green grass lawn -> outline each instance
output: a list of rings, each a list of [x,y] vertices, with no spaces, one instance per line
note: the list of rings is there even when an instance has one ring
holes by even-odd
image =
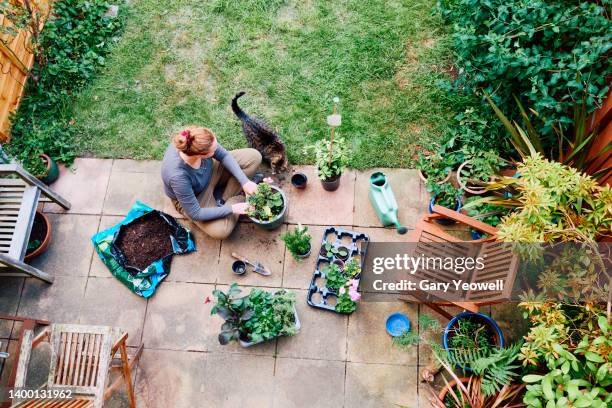
[[[77,99],[75,113],[80,153],[106,157],[127,157],[139,159],[160,159],[171,134],[187,124],[198,124],[211,128],[227,148],[236,148],[246,145],[238,123],[229,106],[230,98],[241,89],[248,93],[240,102],[245,111],[260,117],[277,129],[287,144],[291,163],[308,163],[313,158],[303,153],[303,146],[330,134],[324,119],[331,109],[333,96],[339,96],[343,123],[338,132],[350,141],[354,152],[351,165],[357,168],[378,166],[409,167],[416,145],[424,145],[446,130],[455,101],[434,84],[445,75],[450,63],[448,41],[443,24],[432,12],[435,0],[335,0],[282,0],[212,0],[204,2],[193,0],[133,0],[127,10],[125,31],[99,76]]]

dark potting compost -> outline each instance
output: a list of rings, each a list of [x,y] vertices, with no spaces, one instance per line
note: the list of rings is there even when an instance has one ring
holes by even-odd
[[[117,239],[116,244],[123,254],[125,258],[125,264],[136,268],[140,270],[144,269],[152,263],[165,257],[173,252],[171,237],[174,232],[174,228],[169,224],[156,212],[151,212],[133,221],[121,229]]]
[[[173,217],[137,201],[124,219],[115,225],[94,235],[91,239],[97,253],[112,274],[134,293],[140,296],[147,298],[153,295],[157,287],[170,272],[171,261],[174,254],[185,254],[196,250],[195,243],[189,230],[180,225]]]
[[[44,240],[47,233],[47,228],[46,223],[42,216],[36,213],[29,239],[27,251],[28,254],[32,252],[40,246]]]

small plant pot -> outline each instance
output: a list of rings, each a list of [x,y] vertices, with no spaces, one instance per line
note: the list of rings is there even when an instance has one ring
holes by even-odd
[[[239,342],[242,347],[246,348],[259,344],[263,343],[266,341],[257,342],[253,342],[249,341],[246,339],[241,338],[240,337]],[[296,331],[299,331],[301,327],[301,323],[298,316],[297,311],[297,310],[294,305],[294,311],[295,325]],[[278,336],[276,337],[280,337],[282,336]]]
[[[451,359],[453,358],[450,349],[449,342],[454,330],[460,320],[467,319],[482,324],[486,327],[493,344],[500,349],[504,347],[504,337],[501,329],[494,319],[487,315],[480,313],[466,312],[462,312],[451,319],[445,329],[443,337],[443,347]],[[469,372],[469,367],[460,367]]]
[[[346,255],[344,256],[342,256],[338,253],[337,252],[336,257],[343,261],[346,261],[349,257],[350,256],[350,252],[348,248],[344,246],[340,246],[339,248],[338,246],[338,251],[342,250],[346,251]]]
[[[470,183],[470,179],[462,176],[462,170],[469,168],[470,162],[471,161],[467,160],[462,163],[459,167],[456,173],[456,179],[459,186],[467,192],[473,195],[482,195],[487,191],[485,187],[478,185]]]
[[[43,183],[47,184],[51,184],[56,181],[59,177],[59,169],[57,163],[49,156],[45,154],[40,155],[41,160],[45,163],[46,169],[46,173],[42,176],[38,177]]]
[[[340,270],[343,271],[344,271],[345,264],[343,260],[339,259],[336,259],[331,263],[337,265]]]
[[[421,180],[426,184],[428,179],[425,173],[423,173],[419,168],[418,173],[418,174]],[[440,185],[444,184],[450,180],[451,176],[451,172],[449,172],[444,179],[435,183]]]
[[[306,175],[302,173],[295,173],[291,178],[291,184],[297,189],[305,189],[307,184],[307,180],[308,180]]]
[[[297,257],[301,259],[304,259],[309,257],[311,253],[312,249],[312,245],[309,243],[308,251],[306,253],[302,254],[296,254],[296,258]]]
[[[281,212],[273,219],[269,221],[261,221],[249,216],[253,223],[264,229],[269,230],[273,230],[278,228],[283,224],[286,217],[288,206],[288,201],[286,196],[284,192],[279,188],[275,186],[269,186],[273,189],[280,193],[282,197],[283,201],[283,208]]]
[[[41,243],[39,246],[31,251],[27,251],[23,261],[28,262],[45,252],[50,242],[52,235],[52,229],[51,224],[47,216],[43,213],[39,211],[36,211],[34,222],[30,236],[30,240],[35,239],[39,239]]]
[[[457,381],[453,379],[447,383],[443,388],[438,395],[439,400],[443,402],[450,390],[456,387],[457,385]],[[463,377],[459,378],[460,382],[466,387],[470,380],[470,378],[466,377]]]
[[[473,241],[474,240],[478,240],[484,237],[483,233],[477,230],[470,229],[470,235]]]
[[[451,225],[456,223],[456,221],[452,219],[443,217],[435,219],[435,222],[442,225]],[[430,215],[431,214],[433,214],[433,206],[436,205],[436,195],[434,195],[431,200],[428,207]],[[458,195],[456,198],[457,205],[455,209],[455,211],[459,212],[461,210],[462,206],[462,201],[461,196]]]
[[[243,275],[246,271],[246,263],[242,261],[238,260],[232,264],[232,272],[237,275]]]
[[[340,182],[341,176],[339,175],[336,176],[328,179],[322,180],[321,181],[322,186],[324,190],[329,191],[334,191],[338,189],[340,185]]]

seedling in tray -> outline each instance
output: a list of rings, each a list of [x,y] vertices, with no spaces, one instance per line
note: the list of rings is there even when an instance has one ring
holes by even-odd
[[[315,270],[308,293],[307,301],[310,306],[345,314],[352,313],[356,308],[356,302],[361,298],[358,290],[361,274],[361,261],[365,256],[369,239],[367,235],[334,227],[330,227],[325,230]]]

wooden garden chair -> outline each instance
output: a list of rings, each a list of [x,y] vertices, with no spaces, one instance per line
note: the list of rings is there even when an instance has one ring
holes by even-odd
[[[29,408],[68,408],[103,407],[104,403],[124,381],[126,385],[129,407],[136,408],[132,376],[132,371],[142,353],[143,345],[139,347],[133,357],[129,358],[126,343],[128,335],[113,327],[60,324],[53,324],[50,329],[45,331],[34,337],[33,331],[26,331],[17,368],[15,387],[24,387],[26,383],[26,376],[32,349],[46,339],[50,342],[51,358],[48,379],[44,387],[49,390],[72,390],[72,397],[67,399],[19,401],[12,407]],[[120,374],[110,383],[110,372],[120,370]],[[119,353],[118,361],[114,362],[116,354]]]
[[[407,241],[417,243],[414,253],[423,254],[429,257],[485,257],[484,268],[480,270],[473,269],[466,274],[470,283],[487,282],[497,279],[503,279],[505,283],[503,291],[495,292],[490,291],[482,292],[474,290],[454,294],[466,300],[462,302],[441,301],[433,300],[422,292],[413,292],[409,295],[400,296],[401,300],[410,302],[415,300],[426,305],[449,319],[453,316],[443,308],[450,306],[456,306],[472,312],[478,312],[480,306],[496,303],[509,299],[518,267],[518,257],[512,252],[512,245],[496,241],[497,229],[466,215],[435,204],[433,208],[433,214],[427,214],[419,221]],[[434,221],[440,218],[448,218],[489,235],[478,240],[464,241],[450,234],[439,224]],[[420,270],[416,272],[420,278],[424,278],[438,282],[451,282],[458,277],[453,271],[432,271]]]
[[[70,203],[53,191],[46,185],[23,169],[19,164],[12,163],[0,165],[0,275],[7,276],[30,276],[38,278],[50,283],[53,281],[53,276],[25,263],[24,260],[37,207],[40,201],[53,201],[65,209],[70,209]]]

